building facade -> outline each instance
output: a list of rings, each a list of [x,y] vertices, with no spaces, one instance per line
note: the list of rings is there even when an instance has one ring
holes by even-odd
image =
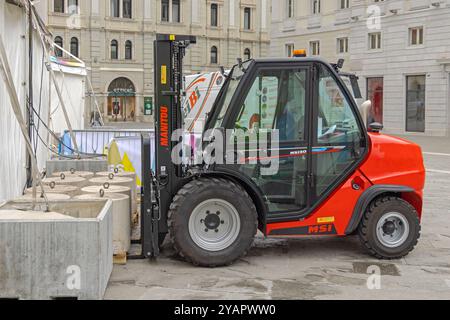
[[[86,62],[95,94],[105,118],[111,121],[152,121],[152,116],[148,107],[152,106],[154,93],[153,76],[153,42],[157,33],[169,34],[192,35],[197,36],[197,44],[189,48],[185,62],[185,73],[190,74],[217,70],[219,66],[230,67],[235,63],[237,58],[242,58],[266,56],[269,50],[270,0],[96,0],[49,0],[48,24],[55,37],[55,43]],[[93,109],[92,92],[86,99],[87,118]],[[64,56],[68,54],[58,50],[54,54]]]
[[[331,62],[343,57],[346,61],[344,69],[358,74],[363,95],[373,103],[370,120],[384,123],[386,133],[438,136],[450,136],[450,36],[450,1],[416,0],[285,0],[272,8],[271,56],[286,56],[295,48],[306,48],[310,55],[318,55]]]

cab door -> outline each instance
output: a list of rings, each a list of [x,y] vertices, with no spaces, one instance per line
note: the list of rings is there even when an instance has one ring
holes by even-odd
[[[350,95],[344,84],[340,79],[337,74],[324,64],[317,63],[314,68],[316,81],[314,83],[314,106],[312,116],[312,166],[311,201],[312,209],[321,203],[355,170],[365,154],[366,148],[366,134],[356,107],[352,102]]]
[[[265,150],[258,144],[257,149],[258,158],[271,158],[270,163],[248,161],[251,157],[248,152],[253,148],[243,142],[236,141],[238,150],[245,150],[244,161],[235,167],[240,175],[244,175],[254,183],[264,197],[268,213],[268,218],[272,216],[278,219],[290,219],[301,214],[310,207],[310,188],[311,164],[310,124],[312,96],[311,64],[303,62],[297,64],[291,63],[282,65],[270,64],[257,65],[254,70],[249,70],[253,75],[245,85],[246,90],[242,94],[239,104],[238,112],[231,121],[230,127],[244,134],[259,132],[276,131],[278,135],[278,143],[268,146],[269,150]],[[275,171],[265,170],[274,165]]]

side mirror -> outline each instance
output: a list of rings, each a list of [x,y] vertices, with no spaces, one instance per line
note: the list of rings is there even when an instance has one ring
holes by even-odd
[[[369,100],[368,100],[363,103],[362,104],[359,108],[360,113],[363,119],[365,126],[368,127],[368,121],[369,113],[372,107],[372,102]]]
[[[374,133],[378,133],[382,131],[384,127],[382,124],[376,122],[369,125],[369,131]]]

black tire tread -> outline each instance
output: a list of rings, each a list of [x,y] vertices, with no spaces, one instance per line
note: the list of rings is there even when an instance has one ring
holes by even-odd
[[[400,198],[393,196],[385,196],[374,200],[366,211],[362,219],[358,229],[358,233],[362,243],[370,255],[378,259],[383,260],[396,260],[404,257],[408,255],[417,245],[421,235],[421,227],[419,217],[414,207],[408,202]],[[371,245],[368,238],[368,228],[370,216],[382,205],[388,202],[393,202],[398,201],[408,206],[411,211],[415,213],[414,218],[418,226],[418,233],[413,244],[407,249],[409,250],[401,254],[389,257],[379,254]]]
[[[254,218],[254,230],[255,228],[254,236],[256,236],[258,229],[258,222],[257,211],[253,201],[245,190],[239,185],[229,180],[221,178],[217,178],[202,178],[196,179],[186,184],[175,196],[168,212],[168,222],[170,239],[176,253],[186,261],[196,266],[212,268],[223,266],[222,264],[208,263],[204,263],[200,264],[189,257],[189,255],[183,252],[182,248],[177,242],[175,236],[177,232],[175,223],[174,222],[174,218],[183,202],[185,201],[188,194],[195,194],[200,189],[207,188],[208,185],[221,185],[221,187],[226,188],[246,198],[251,206],[251,212]],[[232,261],[228,262],[227,266],[231,265],[247,254],[251,247],[251,245],[238,257]]]

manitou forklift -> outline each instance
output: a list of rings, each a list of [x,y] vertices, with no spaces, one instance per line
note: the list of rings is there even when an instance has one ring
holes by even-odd
[[[172,158],[184,156],[176,148],[180,141],[171,139],[172,134],[183,125],[181,109],[183,80],[182,61],[188,46],[195,43],[195,38],[169,35],[158,35],[155,44],[155,70],[156,122],[154,170],[152,171],[150,137],[144,137],[143,168],[142,230],[143,252],[145,257],[152,258],[159,256],[160,246],[168,233],[177,253],[187,261],[199,266],[214,267],[232,264],[250,250],[258,229],[268,238],[295,238],[305,236],[347,236],[358,234],[364,246],[371,255],[381,259],[396,259],[407,255],[416,245],[420,235],[425,171],[420,147],[407,141],[379,133],[383,126],[375,122],[366,127],[353,97],[340,76],[340,65],[328,63],[319,58],[308,58],[302,51],[291,58],[239,61],[226,76],[226,81],[210,113],[204,129],[203,140],[205,144],[213,142],[216,133],[231,132],[230,139],[240,153],[236,162],[223,161],[215,163],[175,164]],[[263,129],[277,132],[278,143],[251,150],[248,140],[242,143],[232,135],[234,131],[254,132]],[[263,175],[267,161],[247,155],[255,153],[278,162],[278,170],[272,175]]]

